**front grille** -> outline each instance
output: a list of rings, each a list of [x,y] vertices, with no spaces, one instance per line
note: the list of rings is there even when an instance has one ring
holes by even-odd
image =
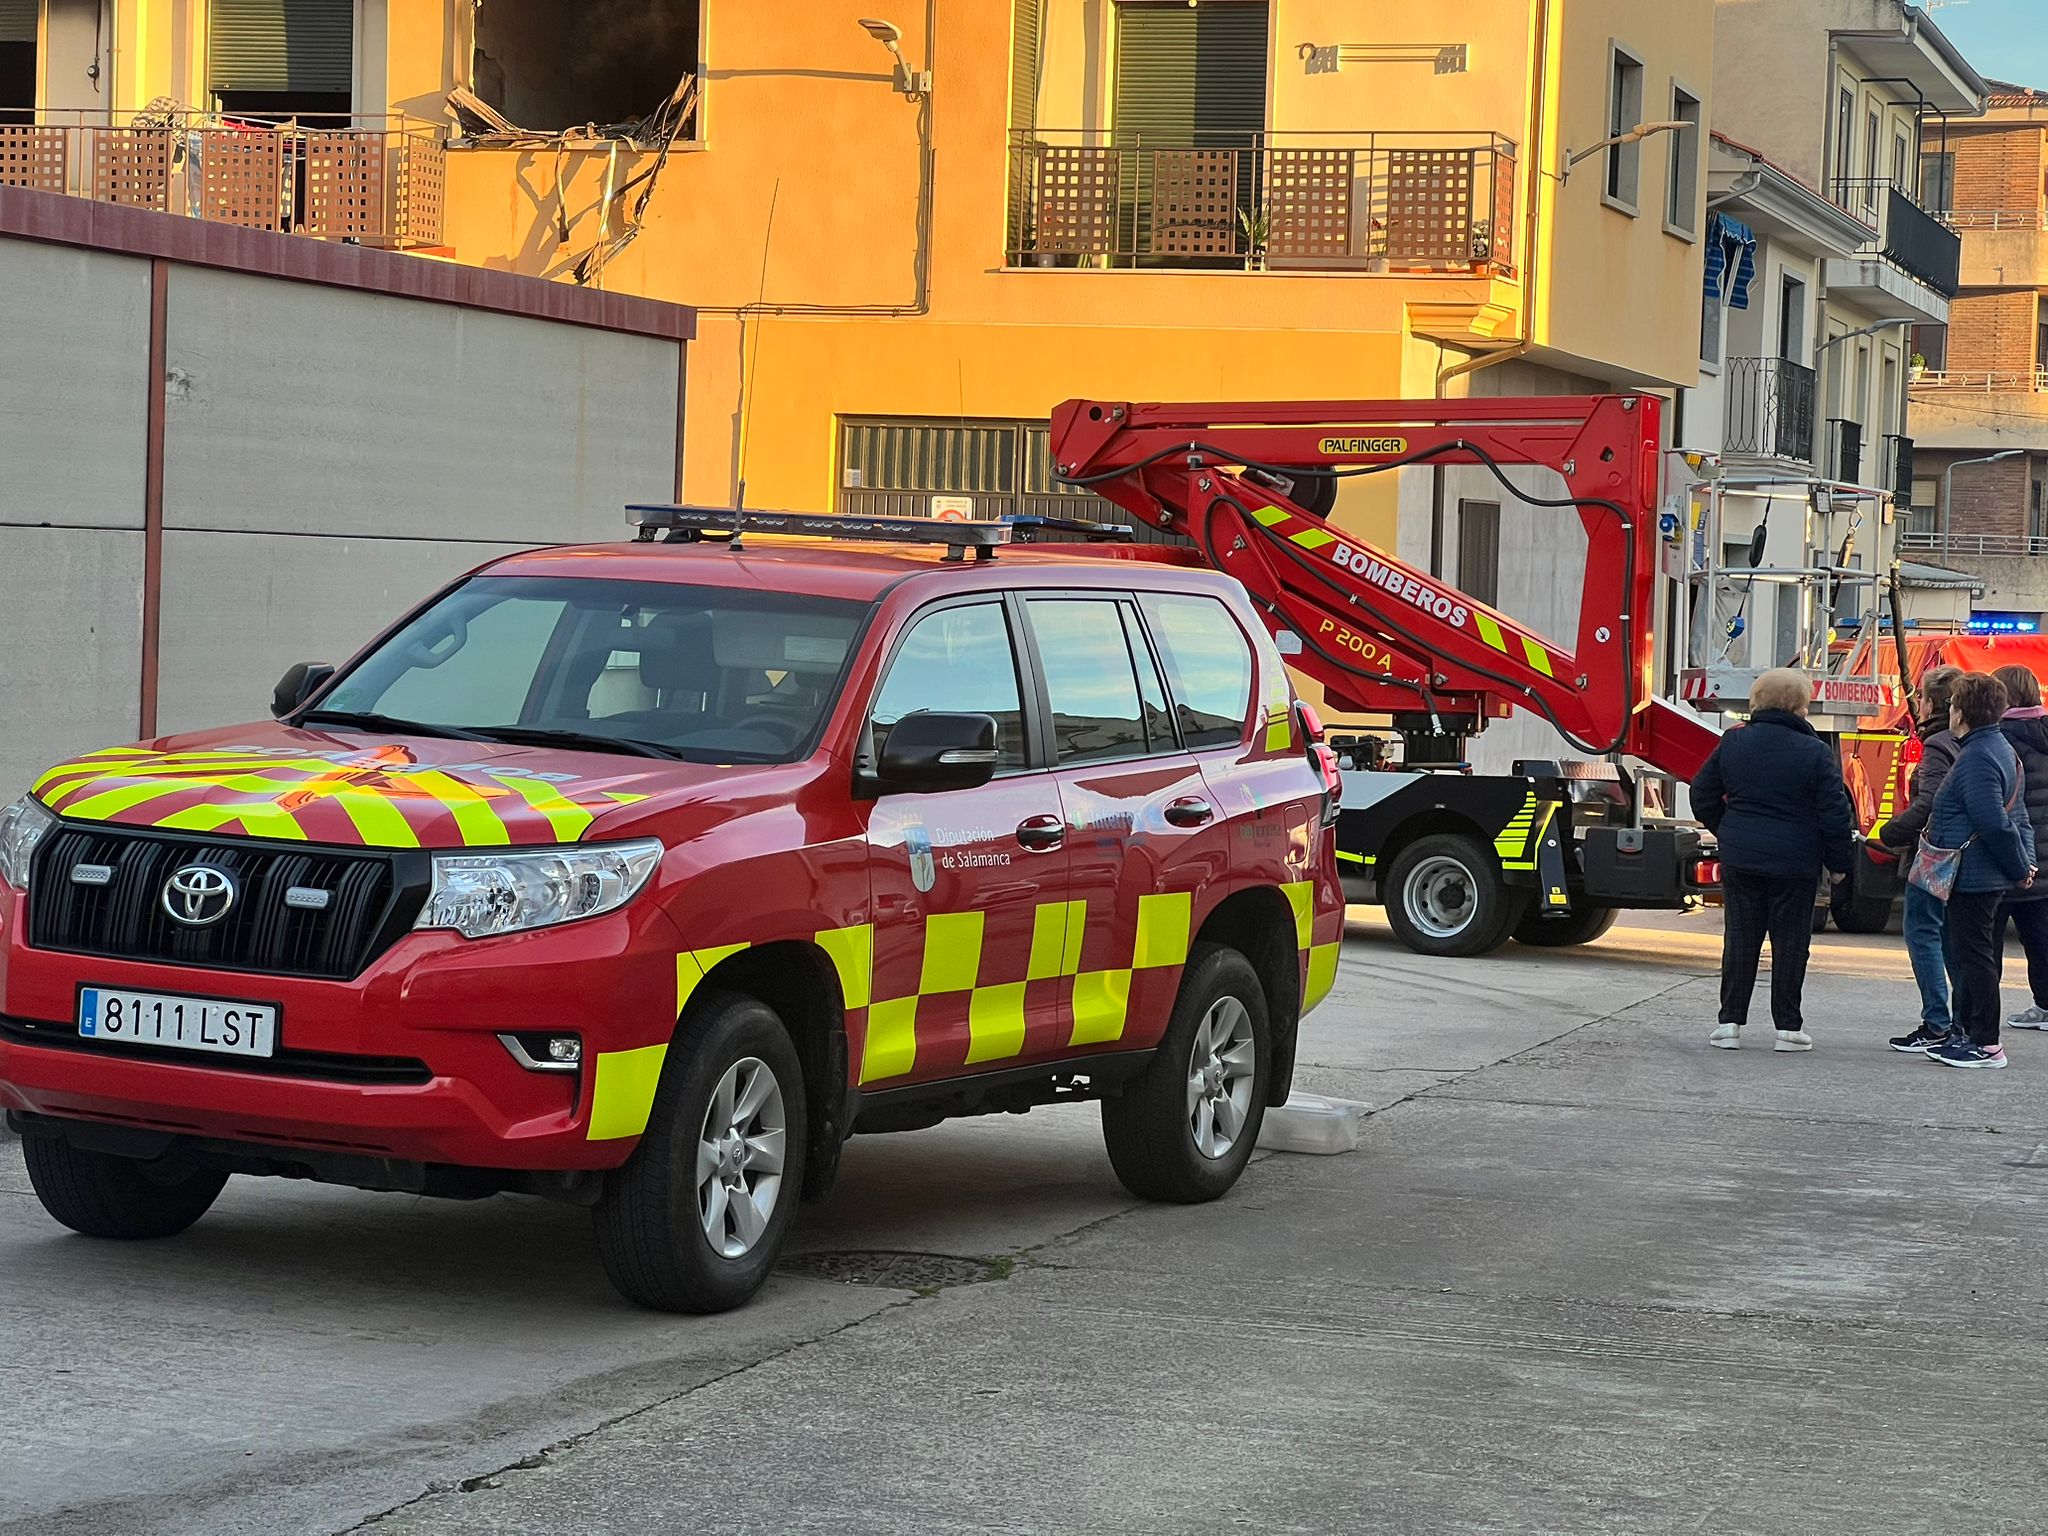
[[[177,965],[325,979],[346,979],[357,975],[408,928],[424,898],[427,880],[426,856],[295,846],[236,839],[199,839],[125,829],[66,826],[55,830],[37,851],[30,902],[30,943],[37,948]],[[172,919],[161,898],[173,873],[194,863],[223,871],[235,882],[236,896],[225,917],[209,927],[193,927]],[[328,892],[325,908],[288,906],[284,897],[295,887]],[[111,872],[103,884],[78,884],[72,872],[80,866],[101,866]]]
[[[76,1023],[60,1023],[0,1017],[0,1037],[24,1044],[81,1051],[213,1070],[312,1079],[347,1084],[380,1085],[422,1085],[433,1080],[425,1062],[409,1057],[356,1055],[279,1048],[271,1057],[262,1058],[161,1048],[80,1037]]]

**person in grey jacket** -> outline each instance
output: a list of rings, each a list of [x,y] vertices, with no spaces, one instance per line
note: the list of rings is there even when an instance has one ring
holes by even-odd
[[[2024,778],[2023,801],[2038,851],[2048,840],[2048,708],[2043,707],[2040,681],[2027,666],[2009,663],[1991,674],[2006,687],[2010,704],[1998,728],[2015,750]],[[2048,883],[2037,882],[2032,888],[2009,895],[1998,926],[2002,934],[2008,917],[2017,929],[2025,951],[2031,1004],[2005,1021],[2013,1027],[2048,1031]]]
[[[1915,723],[1923,757],[1912,775],[1908,805],[1876,830],[1879,843],[1909,862],[1931,814],[1934,801],[1959,752],[1959,743],[1949,728],[1950,693],[1953,682],[1964,674],[1958,667],[1942,666],[1931,669],[1920,682],[1921,718]],[[1904,895],[1904,939],[1920,996],[1920,1024],[1910,1033],[1890,1040],[1893,1050],[1921,1054],[1931,1045],[1947,1042],[1952,1027],[1949,988],[1943,942],[1946,904],[1909,882]]]
[[[2005,686],[1993,677],[1969,673],[1952,684],[1950,727],[1962,745],[1947,780],[1935,799],[1925,841],[1937,848],[1962,850],[1949,899],[1945,935],[1954,1023],[1968,1038],[1926,1048],[1927,1057],[1946,1066],[2002,1068],[2008,1064],[2000,1042],[1999,988],[2003,957],[2001,910],[2008,893],[2030,887],[2036,875],[2032,828],[2022,803],[2024,783],[2015,750],[1997,728],[2009,703]]]

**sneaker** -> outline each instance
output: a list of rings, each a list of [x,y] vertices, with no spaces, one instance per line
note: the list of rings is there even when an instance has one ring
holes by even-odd
[[[2007,1024],[2013,1027],[2037,1030],[2048,1030],[2048,1011],[2037,1004],[2007,1018]]]
[[[1803,1031],[1776,1030],[1774,1050],[1780,1052],[1797,1052],[1808,1051],[1813,1048],[1813,1042],[1809,1034]]]
[[[1719,1023],[1709,1038],[1708,1043],[1712,1047],[1731,1050],[1740,1048],[1740,1039],[1739,1032],[1742,1026],[1737,1024],[1724,1021]]]
[[[1951,1037],[1949,1030],[1935,1028],[1923,1023],[1908,1035],[1892,1038],[1889,1042],[1890,1048],[1901,1053],[1923,1054],[1950,1043]]]
[[[1927,1053],[1930,1059],[1946,1066],[1961,1068],[2003,1069],[2009,1064],[2001,1046],[1980,1047],[1964,1041],[1930,1049]]]

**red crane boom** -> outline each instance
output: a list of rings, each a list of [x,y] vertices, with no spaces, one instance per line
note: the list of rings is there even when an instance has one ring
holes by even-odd
[[[1051,453],[1059,478],[1105,497],[1153,527],[1186,535],[1209,562],[1239,579],[1259,606],[1289,662],[1318,680],[1338,709],[1391,713],[1410,735],[1462,736],[1515,705],[1546,718],[1582,752],[1625,753],[1683,779],[1694,777],[1719,737],[1712,727],[1656,697],[1653,684],[1660,400],[1646,395],[1447,400],[1224,404],[1142,404],[1072,400],[1051,415]],[[1587,538],[1578,634],[1571,649],[1325,520],[1336,478],[1426,464],[1481,465],[1495,473],[1510,500],[1578,509]],[[1502,470],[1537,465],[1561,475],[1567,494],[1551,501],[1521,491]]]

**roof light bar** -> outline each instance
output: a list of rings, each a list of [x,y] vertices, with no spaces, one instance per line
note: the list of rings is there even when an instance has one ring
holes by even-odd
[[[962,560],[971,548],[977,560],[994,558],[998,546],[1011,542],[1011,527],[1000,522],[956,522],[905,516],[879,516],[691,507],[678,505],[637,504],[626,507],[628,521],[637,529],[636,540],[651,543],[658,533],[666,533],[668,542],[696,542],[707,537],[724,537],[736,548],[744,534],[768,534],[862,541],[937,544],[949,546],[948,561]]]
[[[1034,514],[1019,514],[1005,520],[1016,532],[1020,543],[1045,542],[1109,542],[1126,543],[1135,542],[1133,525],[1098,523],[1063,517]]]

